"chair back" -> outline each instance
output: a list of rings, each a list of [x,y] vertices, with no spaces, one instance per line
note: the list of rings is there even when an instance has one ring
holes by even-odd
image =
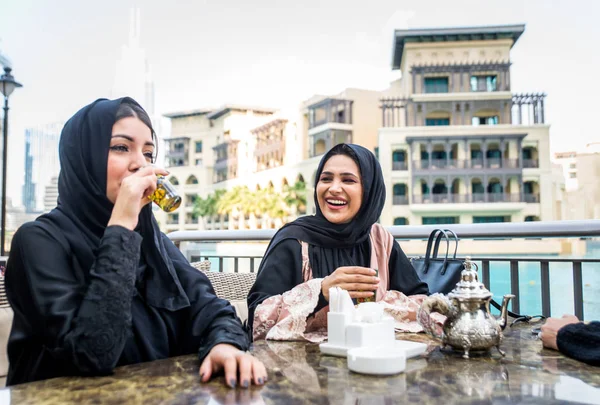
[[[248,294],[256,279],[256,273],[227,273],[210,271],[210,261],[206,260],[204,261],[189,263],[195,268],[204,273],[212,284],[216,294],[220,298],[227,299],[236,310],[238,317],[244,322],[247,318],[248,314],[247,301]]]
[[[7,375],[9,363],[8,361],[7,350],[8,339],[10,334],[14,314],[6,296],[5,285],[5,279],[3,275],[0,275],[0,387],[4,387],[6,375]]]

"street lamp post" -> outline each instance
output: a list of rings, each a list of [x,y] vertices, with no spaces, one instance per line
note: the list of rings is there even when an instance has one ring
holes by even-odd
[[[4,112],[3,135],[3,155],[2,178],[1,216],[0,233],[0,255],[5,256],[6,212],[6,194],[7,172],[7,156],[8,134],[8,113],[9,109],[8,102],[9,97],[16,88],[23,87],[20,83],[16,82],[12,76],[10,67],[4,66],[4,73],[0,78],[0,91],[4,96]]]

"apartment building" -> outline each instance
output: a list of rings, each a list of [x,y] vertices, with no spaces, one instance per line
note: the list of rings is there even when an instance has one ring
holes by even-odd
[[[382,125],[382,116],[378,106],[382,95],[381,91],[376,91],[361,89],[349,88],[340,93],[332,96],[315,96],[304,102],[302,109],[302,134],[305,139],[305,158],[320,156],[337,144],[342,143],[354,143],[359,144],[375,152],[377,145],[377,131]]]
[[[515,94],[511,92],[510,69],[510,51],[524,31],[525,25],[454,28],[397,30],[393,47],[392,69],[401,70],[401,79],[393,83],[380,102],[382,125],[379,131],[379,156],[386,182],[387,202],[380,222],[385,225],[474,223],[547,220],[558,219],[560,209],[556,205],[549,146],[549,125],[545,124],[544,107],[545,93]]]
[[[560,152],[555,154],[554,158],[565,178],[566,190],[565,219],[574,220],[596,219],[600,218],[600,186],[598,179],[600,176],[600,143],[591,143],[578,152],[574,151]]]
[[[170,113],[164,116],[171,119],[171,136],[165,140],[165,165],[170,173],[169,179],[177,188],[183,199],[182,205],[177,211],[168,214],[158,211],[154,211],[162,229],[168,232],[176,230],[198,230],[201,222],[192,212],[196,198],[208,195],[213,189],[213,184],[237,177],[239,173],[243,173],[252,169],[252,162],[246,157],[252,154],[252,142],[249,131],[265,122],[275,111],[274,109],[235,105],[227,105],[214,109],[200,109]]]
[[[317,95],[302,103],[294,113],[230,105],[216,110],[194,110],[165,114],[172,122],[171,137],[166,140],[165,161],[171,174],[170,178],[183,196],[183,207],[171,214],[155,213],[164,231],[200,229],[203,225],[208,229],[235,229],[254,226],[248,221],[229,221],[228,216],[222,216],[216,222],[203,223],[193,213],[194,200],[199,197],[204,197],[220,189],[228,189],[238,186],[246,186],[251,190],[271,188],[279,192],[286,186],[301,181],[307,184],[307,196],[306,213],[316,212],[312,198],[314,178],[322,154],[338,143],[347,142],[359,143],[375,151],[377,146],[377,132],[381,124],[381,115],[378,104],[381,92],[358,89],[347,89],[342,92],[331,96]]]

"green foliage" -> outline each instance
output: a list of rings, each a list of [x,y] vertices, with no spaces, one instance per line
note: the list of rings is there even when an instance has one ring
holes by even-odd
[[[203,217],[228,214],[233,217],[253,215],[257,218],[261,218],[286,220],[291,215],[306,212],[306,184],[298,180],[293,186],[285,185],[282,193],[277,192],[272,188],[265,188],[260,190],[252,191],[246,186],[237,186],[228,190],[216,190],[214,194],[210,194],[205,198],[196,198],[193,214]]]

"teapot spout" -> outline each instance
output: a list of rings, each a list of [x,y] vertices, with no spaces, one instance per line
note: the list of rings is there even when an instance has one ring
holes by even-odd
[[[501,313],[500,318],[498,321],[499,325],[502,330],[504,330],[507,324],[508,306],[509,301],[516,296],[512,294],[506,294],[508,295],[504,295],[502,305]]]

